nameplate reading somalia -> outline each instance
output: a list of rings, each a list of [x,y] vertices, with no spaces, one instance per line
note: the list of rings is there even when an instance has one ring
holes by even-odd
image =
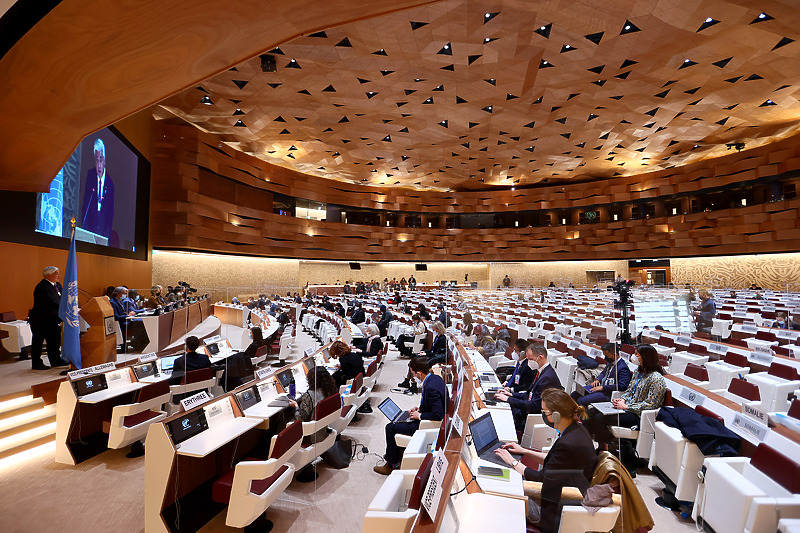
[[[744,404],[742,406],[742,413],[747,415],[757,420],[766,426],[768,426],[769,417],[766,411],[750,405]]]
[[[763,442],[769,432],[769,428],[759,422],[755,419],[740,413],[734,415],[733,424],[733,428],[750,435],[756,438],[759,442]]]
[[[181,404],[186,411],[211,399],[206,391],[204,391],[185,399],[181,400]]]

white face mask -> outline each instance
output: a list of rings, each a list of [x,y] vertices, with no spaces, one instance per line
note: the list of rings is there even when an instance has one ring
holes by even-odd
[[[631,356],[630,361],[633,365],[639,366],[639,360],[637,356],[635,354]]]
[[[511,355],[512,360],[517,361],[520,359],[520,354],[516,352],[512,352]]]
[[[528,365],[531,370],[535,370],[534,371],[539,369],[539,363],[535,360],[528,359],[527,362]]]

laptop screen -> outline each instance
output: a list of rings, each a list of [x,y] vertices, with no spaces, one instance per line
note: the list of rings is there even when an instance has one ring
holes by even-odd
[[[172,371],[175,361],[180,357],[182,357],[182,353],[181,355],[165,357],[161,358],[161,371]]]
[[[208,352],[212,355],[216,355],[219,353],[220,349],[218,344],[214,343],[207,346]]]
[[[257,391],[255,387],[251,387],[246,389],[235,394],[237,400],[242,411],[244,411],[250,407],[256,404],[260,401],[260,396]]]
[[[473,441],[478,454],[494,445],[498,440],[496,430],[490,413],[487,413],[469,423],[469,426]]]
[[[107,382],[105,374],[96,374],[73,382],[76,392],[78,396],[84,396],[89,394],[95,392],[107,389]]]
[[[311,370],[316,367],[316,362],[315,357],[309,357],[304,360],[307,369],[310,371]]]
[[[389,420],[393,420],[402,411],[395,403],[391,398],[387,397],[384,401],[379,404],[378,408]]]
[[[133,370],[138,380],[151,376],[155,374],[156,366],[154,362],[151,362],[133,366]]]

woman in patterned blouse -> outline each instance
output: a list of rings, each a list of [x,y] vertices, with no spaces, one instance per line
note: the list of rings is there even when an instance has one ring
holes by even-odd
[[[645,410],[657,409],[662,405],[666,391],[666,381],[664,377],[664,371],[659,364],[658,353],[653,346],[645,344],[637,347],[636,353],[631,358],[631,363],[638,366],[632,377],[628,387],[621,397],[612,400],[614,407],[625,411],[618,414],[604,415],[595,409],[591,409],[590,418],[587,423],[588,428],[594,439],[602,446],[615,440],[609,426],[633,427],[639,426],[641,413]]]

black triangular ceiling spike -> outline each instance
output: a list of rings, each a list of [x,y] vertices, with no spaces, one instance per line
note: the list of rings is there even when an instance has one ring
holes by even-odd
[[[664,91],[656,94],[653,96],[660,98],[665,98],[670,91],[672,89],[668,89]]]
[[[689,94],[694,94],[702,87],[695,87],[695,88],[684,91],[684,93]]]
[[[685,59],[677,69],[681,69],[689,67],[695,65],[699,64],[698,63],[689,59]]]
[[[485,24],[487,23],[501,13],[499,12],[486,12],[483,17],[483,23]]]
[[[340,41],[333,46],[340,47],[352,47],[352,45],[347,37],[345,37]]]
[[[490,79],[484,79],[484,81],[494,86],[496,85],[496,79],[492,78],[488,78]]]
[[[309,37],[320,38],[327,38],[327,35],[325,31],[321,31],[313,33],[312,33],[308,35]]]
[[[411,21],[410,23],[412,30],[415,30],[420,28],[428,24],[427,22],[421,22]]]
[[[770,20],[774,20],[774,17],[773,17],[766,13],[762,12],[752,21],[751,20],[750,24],[753,24]]]
[[[287,121],[281,116],[279,116],[274,119],[274,122],[281,122],[285,123]]]
[[[444,86],[442,85],[440,85],[433,89],[431,90],[433,91],[444,91]]]
[[[783,37],[772,49],[772,51],[787,45],[795,41],[794,40],[787,37]]]
[[[311,94],[307,89],[303,89],[299,91],[296,91],[300,94],[310,95]]]
[[[573,46],[568,44],[564,44],[566,45],[563,45],[560,51],[560,53],[563,53],[575,50],[578,49]]]
[[[506,100],[510,100],[519,98],[519,97],[510,93],[508,93],[506,97]]]
[[[657,112],[659,108],[658,107],[645,112],[644,114],[654,117]]]
[[[456,103],[459,104],[466,103],[468,102],[464,99],[458,96],[456,96]]]
[[[761,79],[765,79],[763,77],[755,73],[744,80],[746,81],[752,81]]]
[[[370,80],[365,79],[361,78],[357,78],[360,84],[370,83]]]
[[[454,65],[452,64],[439,68],[442,70],[454,71]]]
[[[285,55],[284,52],[278,47],[276,47],[266,53],[271,54],[276,54]]]
[[[597,45],[599,45],[603,37],[604,33],[605,32],[596,32],[598,33],[589,34],[584,36],[586,39],[592,42]]]
[[[535,124],[535,121],[532,121],[522,126],[528,128],[533,128]]]
[[[380,50],[373,52],[372,51],[372,55],[377,55],[388,56],[388,55],[384,49],[380,49]]]
[[[468,64],[472,65],[471,64],[482,56],[481,54],[476,54],[478,55],[468,55]]]
[[[738,77],[734,77],[726,79],[723,81],[730,83],[735,83],[741,79],[743,77],[741,76],[736,76]]]
[[[405,127],[398,131],[401,133],[408,133],[409,131],[407,127]]]
[[[297,59],[292,59],[286,66],[285,68],[301,69],[301,68],[299,64],[296,60]]]
[[[543,25],[539,27],[534,30],[534,33],[538,34],[544,37],[549,39],[552,27],[552,23],[544,25]]]
[[[631,60],[626,58],[619,68],[622,69],[623,69],[638,63],[638,61]]]
[[[239,89],[243,89],[249,82],[244,80],[232,80],[232,81]]]
[[[540,62],[539,68],[541,69],[544,68],[549,68],[554,66],[553,64],[548,61],[544,59],[543,58]]]
[[[704,30],[719,23],[720,21],[712,18],[708,16],[700,26],[696,32],[699,32]]]
[[[437,53],[439,55],[452,55],[452,48],[451,43],[447,42]]]
[[[384,76],[386,76],[396,71],[390,70],[381,70],[380,73]]]
[[[336,92],[335,88],[331,85],[329,85],[323,89],[322,88],[322,92]]]
[[[619,35],[623,35],[641,31],[637,26],[628,20],[627,19]]]
[[[733,58],[732,56],[715,62],[712,62],[712,66],[713,65],[719,68],[724,68]]]
[[[605,67],[605,65],[601,65],[594,67],[586,69],[589,71],[598,74],[602,73]]]

